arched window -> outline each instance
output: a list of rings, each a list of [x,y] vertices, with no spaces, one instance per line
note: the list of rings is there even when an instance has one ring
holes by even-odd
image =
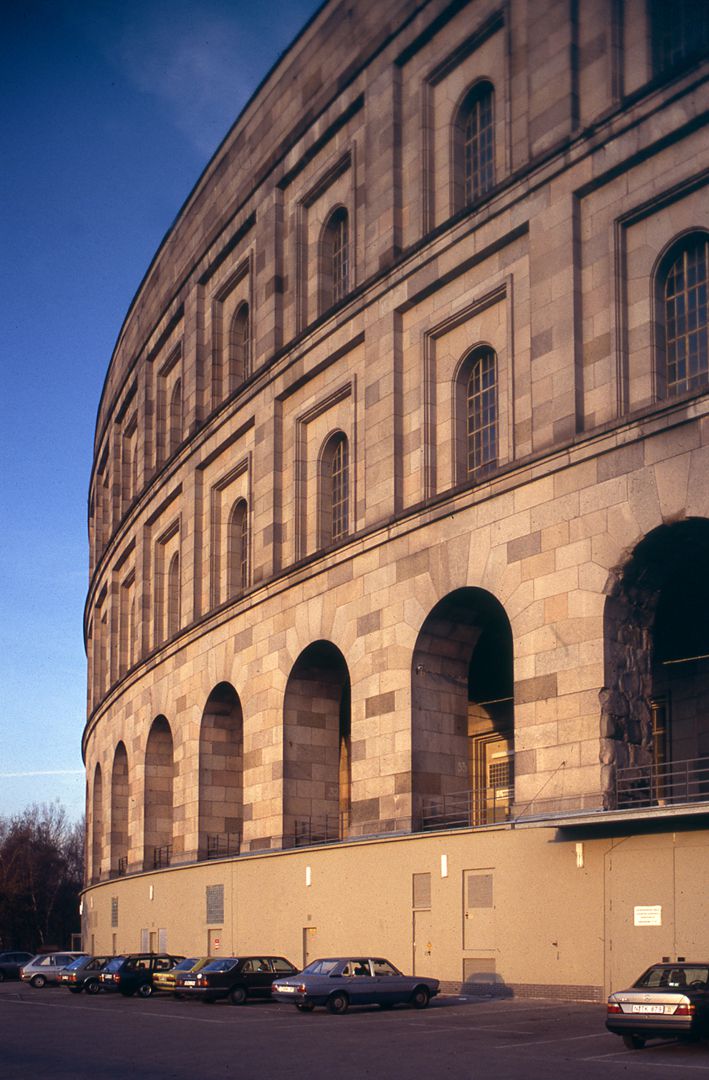
[[[699,389],[709,384],[708,319],[707,291],[709,286],[709,237],[705,234],[694,234],[672,249],[661,265],[658,277],[658,299],[661,310],[661,317],[658,337],[659,379],[661,390],[663,382],[666,395],[671,396]]]
[[[235,504],[230,515],[228,530],[228,548],[227,552],[228,566],[227,583],[228,597],[238,596],[248,585],[249,577],[249,562],[248,507],[246,500],[240,498]]]
[[[243,301],[238,307],[231,321],[229,339],[229,393],[239,387],[251,374],[252,369],[251,360],[251,336],[249,304]]]
[[[473,203],[484,195],[493,187],[495,180],[494,107],[494,88],[490,82],[483,81],[476,84],[466,95],[458,111],[453,128],[454,209],[460,209]]]
[[[168,439],[168,456],[174,455],[182,440],[182,388],[181,379],[178,378],[175,383],[172,392],[170,400]]]
[[[167,639],[171,638],[178,632],[180,624],[180,560],[179,553],[175,552],[170,560],[167,579],[167,604],[166,621]]]
[[[320,546],[326,546],[344,539],[349,533],[349,450],[347,437],[341,432],[337,432],[326,443],[321,457],[319,506],[320,510]]]
[[[457,476],[459,483],[478,478],[497,465],[498,445],[497,356],[491,348],[484,346],[473,350],[461,367],[458,381],[457,454]]]
[[[341,300],[348,293],[350,286],[349,227],[347,209],[339,206],[330,216],[324,228],[321,242],[320,307],[322,312]]]

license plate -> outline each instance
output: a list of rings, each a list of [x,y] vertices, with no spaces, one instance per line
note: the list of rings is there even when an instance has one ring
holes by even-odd
[[[293,993],[295,992],[295,987],[287,985],[282,985],[277,988],[278,992]]]
[[[185,986],[194,986],[196,985],[196,981],[194,980],[185,980],[183,984]]]
[[[632,1013],[664,1013],[664,1005],[642,1004],[634,1004],[632,1007]]]

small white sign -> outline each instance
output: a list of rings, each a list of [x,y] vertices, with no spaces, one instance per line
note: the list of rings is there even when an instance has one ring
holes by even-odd
[[[634,906],[634,926],[662,926],[662,909],[661,905],[649,905],[647,906]]]

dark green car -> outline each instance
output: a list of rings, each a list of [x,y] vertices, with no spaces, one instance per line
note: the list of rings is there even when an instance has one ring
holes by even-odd
[[[101,974],[101,987],[108,992],[119,992],[125,996],[131,996],[136,993],[145,999],[153,994],[153,973],[161,971],[169,971],[185,957],[168,954],[139,953],[117,958],[113,962],[109,963]]]

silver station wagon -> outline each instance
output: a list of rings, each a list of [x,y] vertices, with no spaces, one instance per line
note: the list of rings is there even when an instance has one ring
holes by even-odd
[[[608,1030],[621,1036],[626,1046],[632,1049],[641,1049],[648,1038],[678,1036],[682,1038],[693,1039],[709,1034],[709,961],[695,962],[679,962],[654,964],[628,989],[615,992],[608,998],[606,1025]]]
[[[357,956],[319,959],[314,961],[298,974],[287,978],[279,978],[272,984],[272,994],[275,1000],[293,1004],[301,1011],[311,1011],[317,1006],[325,1006],[331,1013],[342,1014],[351,1006],[376,1004],[385,1009],[401,1004],[409,1004],[417,1008],[424,1008],[439,991],[439,980],[431,978],[404,975],[386,959]]]

